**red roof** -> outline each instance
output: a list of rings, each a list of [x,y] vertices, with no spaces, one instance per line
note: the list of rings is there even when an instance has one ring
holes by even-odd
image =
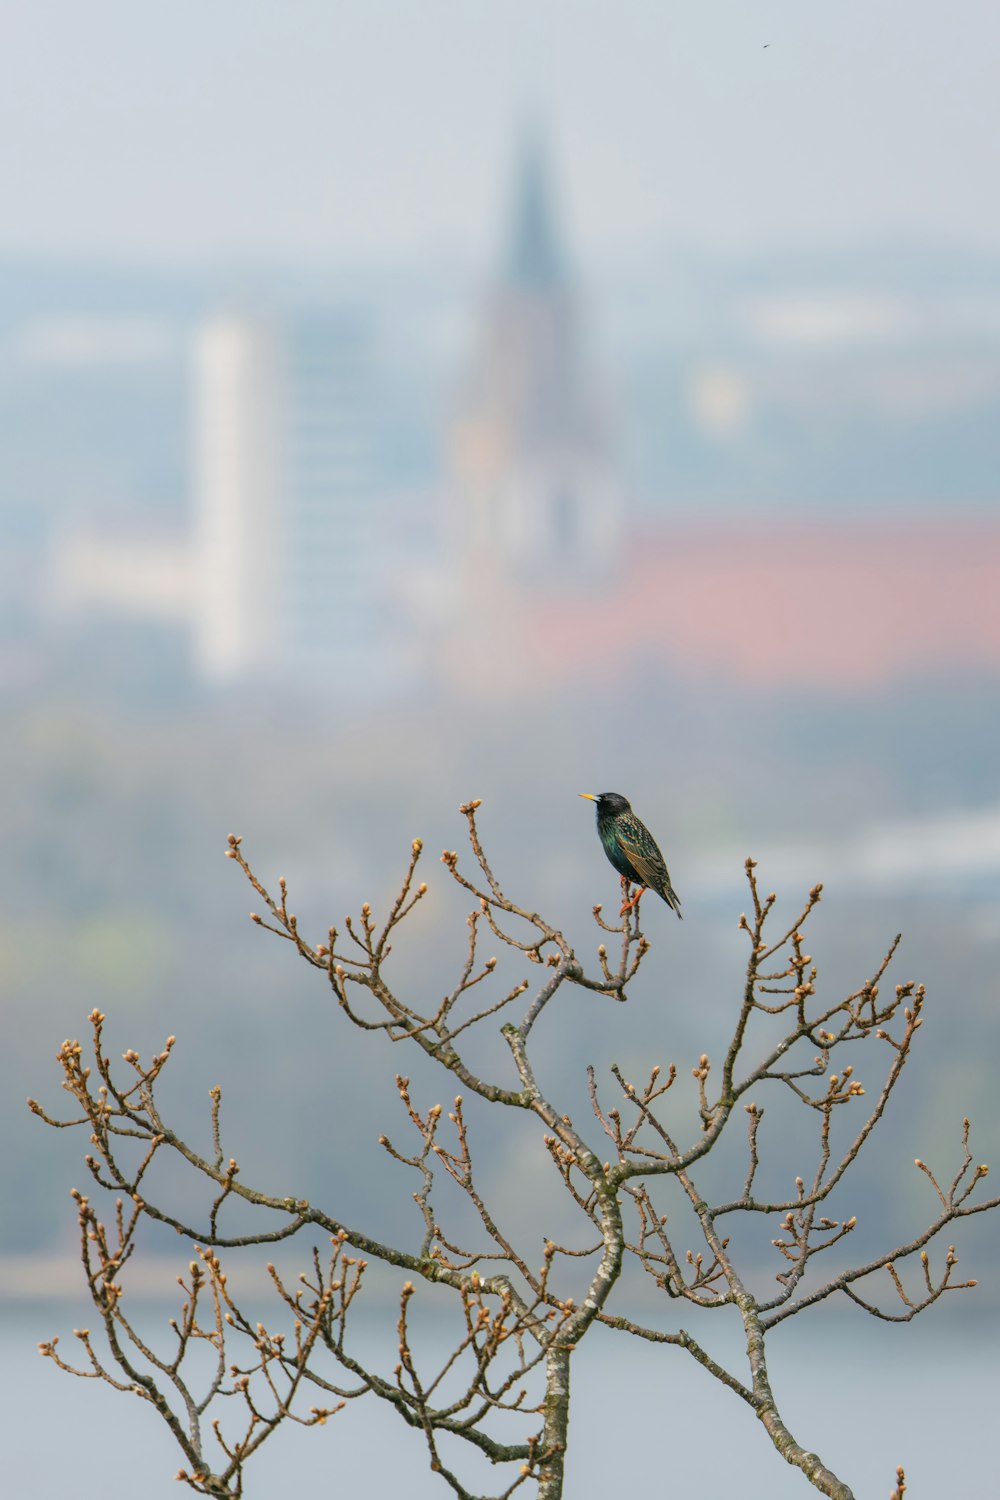
[[[871,687],[902,676],[958,668],[1000,673],[1000,521],[982,518],[821,521],[769,519],[755,523],[746,519],[688,523],[634,533],[619,578],[602,596],[561,598],[537,607],[531,637],[551,668],[574,675],[619,667],[627,637],[638,654],[684,674],[713,674],[770,687],[801,681],[833,688]]]

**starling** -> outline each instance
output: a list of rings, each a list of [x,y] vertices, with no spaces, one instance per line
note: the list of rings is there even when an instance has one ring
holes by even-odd
[[[597,829],[607,857],[622,878],[623,898],[622,915],[638,902],[645,889],[652,888],[680,918],[680,901],[670,882],[670,876],[661,852],[649,831],[633,812],[627,799],[617,793],[589,794],[579,794],[597,804]],[[636,895],[629,901],[627,888],[630,883],[638,885]]]

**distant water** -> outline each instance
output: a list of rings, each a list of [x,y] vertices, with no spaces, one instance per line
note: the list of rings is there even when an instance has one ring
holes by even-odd
[[[982,1494],[1000,1402],[1000,1314],[983,1301],[977,1311],[956,1297],[901,1328],[861,1319],[853,1310],[776,1331],[771,1344],[771,1381],[791,1431],[850,1483],[859,1500],[889,1500],[898,1461],[905,1463],[912,1500],[938,1500],[945,1495]],[[747,1406],[713,1381],[690,1357],[610,1335],[582,1348],[574,1366],[573,1423],[568,1500],[592,1500],[611,1492],[674,1500],[794,1500],[815,1493],[800,1473],[782,1462]],[[4,1438],[4,1494],[26,1500],[174,1500],[190,1491],[173,1480],[182,1455],[151,1408],[96,1381],[72,1380],[36,1354],[35,1343],[59,1332],[66,1352],[75,1352],[72,1312],[65,1305],[6,1308],[0,1314],[0,1397]],[[247,1467],[246,1500],[268,1500],[277,1495],[393,1496],[416,1500],[445,1500],[451,1491],[428,1471],[422,1440],[373,1397],[355,1403],[323,1428],[307,1430],[286,1425]],[[737,1360],[738,1347],[712,1342],[712,1352]]]

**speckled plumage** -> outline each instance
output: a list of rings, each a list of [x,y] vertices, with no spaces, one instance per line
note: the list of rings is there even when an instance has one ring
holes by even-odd
[[[671,884],[669,873],[661,851],[647,828],[633,812],[627,799],[617,793],[579,794],[595,802],[598,834],[608,859],[624,881],[640,887],[639,894],[647,888],[655,891],[680,918],[680,901]],[[628,902],[622,910],[628,910]]]

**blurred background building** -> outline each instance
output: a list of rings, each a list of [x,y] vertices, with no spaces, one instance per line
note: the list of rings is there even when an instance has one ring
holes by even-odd
[[[533,133],[521,147],[508,245],[500,276],[487,301],[475,359],[461,394],[461,408],[450,435],[452,482],[446,544],[463,577],[463,586],[477,593],[484,587],[600,590],[612,576],[622,549],[625,518],[609,441],[607,414],[598,399],[586,361],[580,302],[555,222],[555,210],[540,138]]]
[[[392,662],[391,625],[396,612],[387,583],[400,564],[384,487],[379,483],[372,338],[360,312],[319,309],[264,322],[230,318],[213,319],[198,332],[195,358],[194,569],[197,582],[192,628],[195,669],[211,682],[283,681],[311,692],[378,698],[400,685]]]
[[[143,619],[183,638],[193,677],[210,684],[277,683],[322,701],[401,701],[434,684],[448,692],[530,694],[551,674],[581,682],[594,667],[621,672],[622,621],[642,627],[632,665],[776,686],[793,675],[833,688],[879,684],[921,671],[998,670],[1000,529],[990,497],[1000,465],[1000,274],[962,255],[795,257],[782,280],[764,263],[666,268],[661,286],[711,309],[697,345],[647,287],[611,285],[587,296],[573,272],[540,131],[521,137],[496,272],[431,312],[439,329],[458,319],[450,360],[398,372],[390,359],[399,305],[330,289],[265,285],[254,313],[197,315],[152,343],[125,318],[28,325],[14,342],[14,359],[88,432],[85,410],[97,406],[112,447],[123,369],[141,374],[130,395],[178,476],[172,504],[141,494],[72,498],[78,474],[35,535],[40,601],[52,621]],[[143,393],[148,366],[174,365],[169,402],[161,379]],[[397,458],[417,427],[418,463]],[[650,325],[630,326],[633,299],[646,307]],[[439,388],[429,410],[417,387],[430,378]],[[188,432],[177,423],[177,383]]]

